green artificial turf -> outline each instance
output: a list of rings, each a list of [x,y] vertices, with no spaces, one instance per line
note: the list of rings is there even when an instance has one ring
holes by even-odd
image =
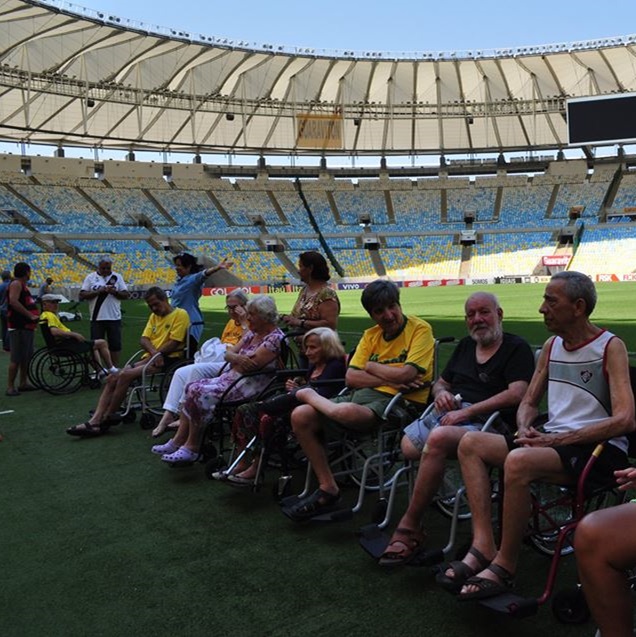
[[[0,633],[3,637],[58,636],[226,636],[391,635],[406,634],[489,637],[494,634],[527,636],[552,632],[561,635],[593,635],[593,626],[561,626],[545,606],[535,617],[519,620],[498,616],[472,604],[456,602],[452,596],[436,587],[428,568],[380,570],[358,545],[354,532],[369,521],[374,503],[373,495],[357,518],[339,524],[320,526],[294,524],[282,515],[270,492],[277,470],[268,470],[266,485],[256,494],[206,480],[201,465],[179,470],[167,467],[148,451],[154,440],[136,424],[123,425],[95,440],[73,439],[64,433],[65,427],[84,421],[99,392],[84,388],[71,396],[54,397],[39,391],[8,399],[1,393],[1,410],[13,411],[0,417],[0,560]],[[463,336],[462,306],[467,294],[478,288],[403,289],[402,300],[405,311],[429,318],[437,335]],[[547,335],[537,312],[544,286],[497,286],[506,317],[506,329],[526,335],[533,344],[541,343]],[[594,320],[620,333],[632,351],[635,347],[633,285],[599,286],[600,303]],[[522,592],[538,595],[544,583],[549,561],[524,546],[519,573]],[[341,332],[351,346],[369,322],[359,307],[359,292],[342,293]],[[125,303],[125,352],[133,353],[147,314],[143,302]],[[201,302],[206,312],[206,336],[218,333],[225,322],[224,299],[208,296]],[[443,546],[447,540],[448,520],[432,509],[427,516],[431,546]],[[563,563],[557,588],[575,583],[573,561]],[[289,311],[296,295],[277,294],[280,311]],[[3,352],[0,365],[0,383],[5,384],[8,358]],[[460,526],[460,540],[469,540],[469,525]],[[344,489],[345,501],[353,502],[354,490]],[[87,334],[87,320],[72,325]],[[402,494],[394,520],[405,506]]]

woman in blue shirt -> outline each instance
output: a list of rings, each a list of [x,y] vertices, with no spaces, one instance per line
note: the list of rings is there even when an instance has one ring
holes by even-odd
[[[190,331],[191,339],[198,343],[202,334],[204,325],[202,313],[199,306],[199,301],[205,281],[211,274],[232,267],[233,262],[225,260],[216,265],[209,268],[205,268],[197,262],[197,258],[191,254],[183,252],[175,256],[173,260],[177,275],[177,280],[173,287],[170,299],[171,305],[175,308],[182,308],[188,313],[191,323]]]

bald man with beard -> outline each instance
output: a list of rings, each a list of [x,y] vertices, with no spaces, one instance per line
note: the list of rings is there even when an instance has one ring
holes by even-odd
[[[526,341],[516,335],[505,333],[502,326],[503,312],[496,297],[487,292],[478,292],[471,295],[465,303],[465,319],[469,335],[460,341],[441,375],[432,388],[436,412],[414,422],[406,428],[401,450],[408,459],[420,461],[411,501],[379,561],[380,566],[395,566],[405,564],[414,559],[424,546],[426,537],[422,524],[425,509],[433,500],[442,482],[447,458],[456,458],[459,442],[467,432],[479,430],[493,412],[500,411],[504,420],[513,424],[517,407],[524,395],[533,372],[534,361],[532,351]],[[461,402],[454,397],[461,393]]]

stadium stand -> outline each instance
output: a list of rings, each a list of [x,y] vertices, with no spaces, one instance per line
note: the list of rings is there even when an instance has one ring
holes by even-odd
[[[559,235],[564,227],[577,236],[572,266],[594,275],[631,273],[636,266],[629,257],[634,234],[631,209],[636,202],[636,176],[615,163],[590,171],[584,161],[551,162],[541,174],[510,174],[496,168],[491,174],[473,177],[451,176],[441,171],[437,178],[388,178],[382,174],[355,180],[324,172],[315,180],[273,179],[262,173],[253,178],[224,178],[179,170],[166,180],[155,165],[136,164],[130,175],[125,164],[108,165],[104,175],[81,159],[77,174],[72,173],[73,160],[47,160],[37,163],[29,176],[0,162],[0,235],[6,267],[19,260],[31,262],[36,280],[53,270],[62,285],[73,287],[102,254],[110,254],[130,285],[171,284],[174,278],[171,255],[183,249],[217,260],[229,257],[236,261],[235,273],[245,281],[257,284],[279,283],[294,277],[298,253],[308,249],[323,250],[317,227],[347,279],[369,279],[384,274],[396,278],[485,278],[509,275],[547,274],[541,258],[559,253]],[[474,231],[475,243],[470,247],[460,245],[461,231]],[[365,237],[377,237],[377,250],[363,250]],[[278,243],[285,253],[267,250],[268,243]]]

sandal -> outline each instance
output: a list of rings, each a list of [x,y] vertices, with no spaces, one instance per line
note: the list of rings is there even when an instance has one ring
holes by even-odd
[[[290,509],[288,513],[289,517],[296,521],[301,521],[308,520],[314,517],[334,511],[340,500],[340,493],[334,494],[325,491],[321,489],[317,489],[316,491],[299,502]]]
[[[66,433],[73,436],[82,437],[96,437],[101,435],[107,431],[108,427],[104,425],[92,424],[88,421],[79,425],[73,426],[66,429]]]
[[[381,566],[400,566],[408,564],[417,557],[423,547],[427,535],[419,529],[411,529],[398,527],[392,536],[386,548],[379,558],[378,563]]]
[[[467,553],[473,555],[477,561],[475,568],[462,561],[452,561],[442,566],[436,577],[436,582],[446,590],[455,594],[459,593],[462,587],[467,580],[488,567],[490,561],[476,548],[470,547]],[[445,574],[448,569],[452,570],[454,574],[453,578]]]
[[[476,591],[461,593],[456,598],[461,601],[480,600],[495,597],[505,593],[509,593],[514,587],[514,574],[510,573],[507,569],[495,563],[491,563],[485,568],[496,575],[499,581],[477,576],[470,577],[465,581],[464,585],[473,585],[477,587]]]

